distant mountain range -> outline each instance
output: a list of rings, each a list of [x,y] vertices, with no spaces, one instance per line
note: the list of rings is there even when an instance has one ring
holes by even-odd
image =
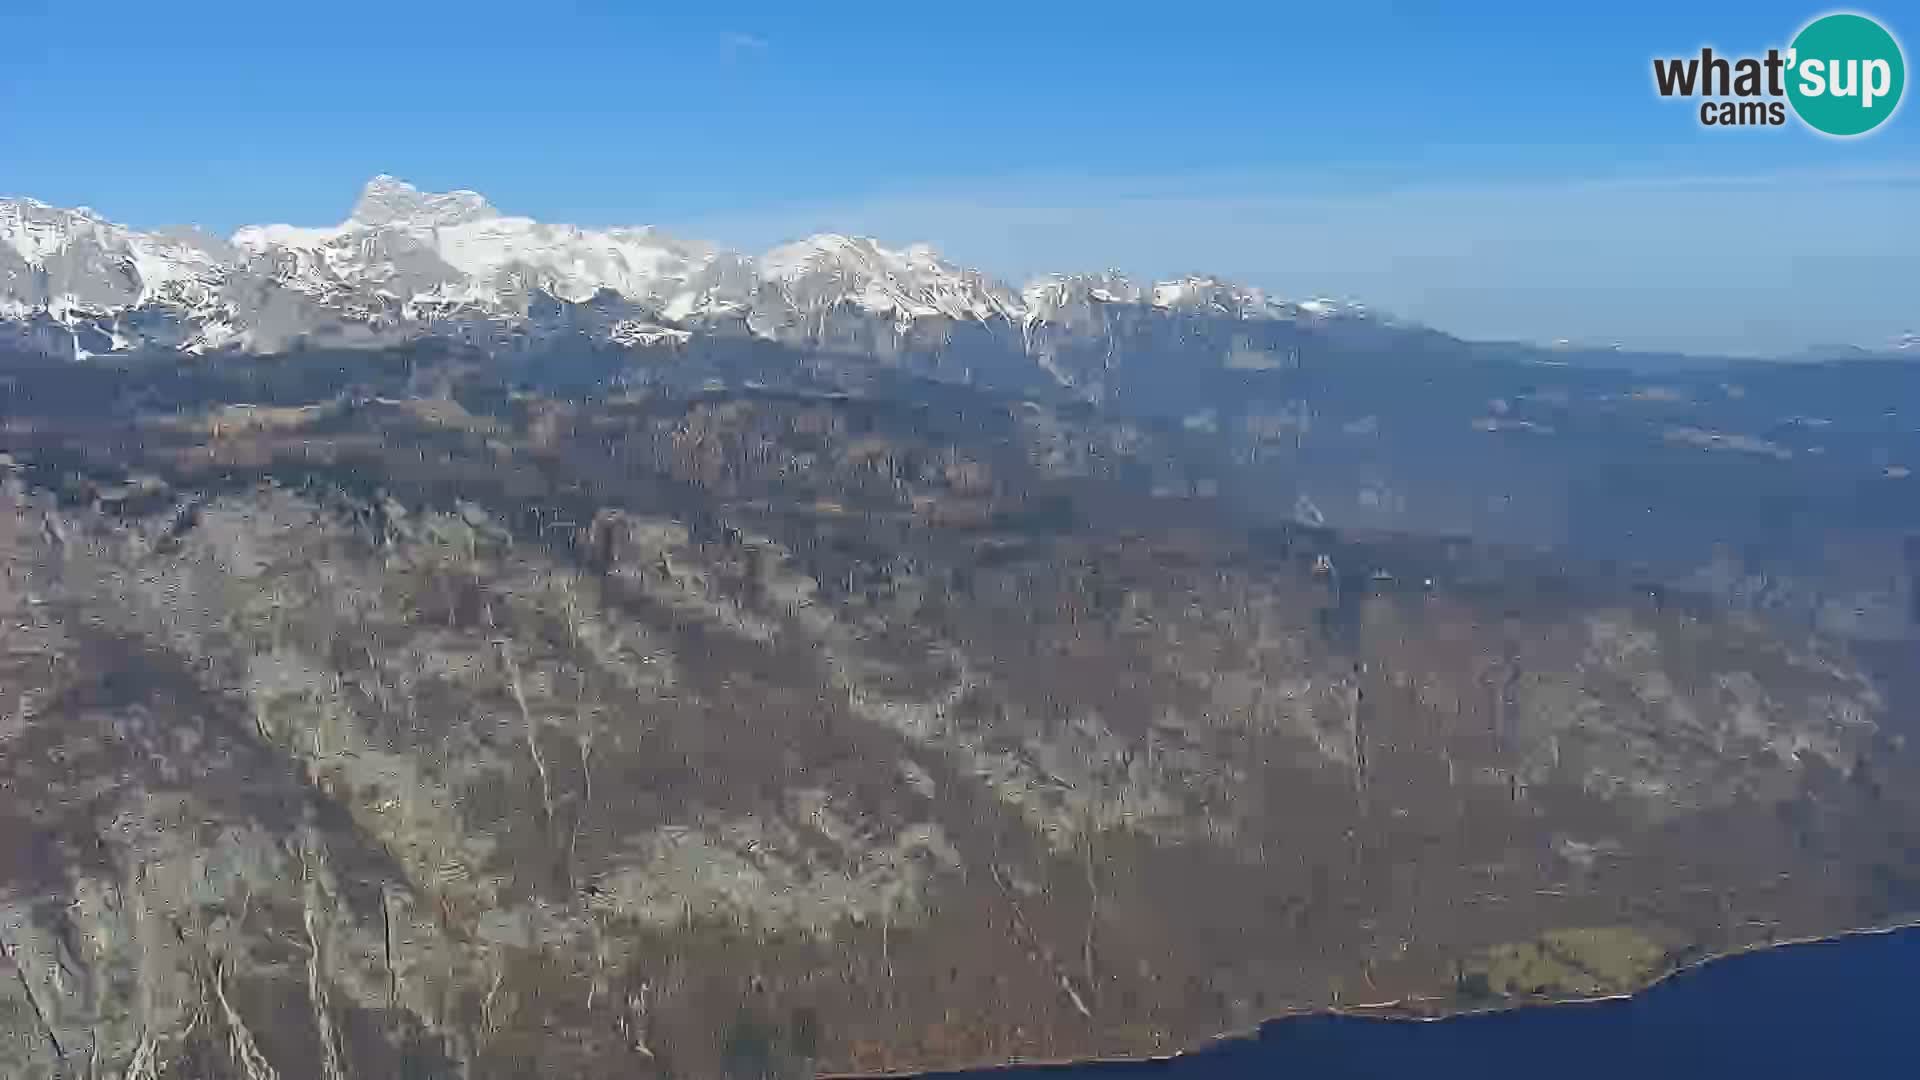
[[[1112,371],[1144,341],[1179,354],[1180,364],[1259,370],[1327,347],[1461,352],[1467,344],[1350,303],[1321,299],[1290,300],[1207,275],[1140,284],[1115,274],[1060,274],[1015,286],[948,261],[924,244],[896,249],[867,238],[822,233],[754,256],[672,237],[650,227],[591,229],[502,214],[476,191],[429,193],[384,174],[367,182],[347,221],[328,227],[249,225],[225,240],[195,230],[139,231],[115,223],[86,208],[64,209],[26,198],[0,199],[0,345],[75,359],[104,354],[274,352],[313,346],[382,346],[438,337],[511,353],[579,345],[637,350],[675,348],[700,335],[742,337],[876,358],[963,381],[1039,379],[1097,401],[1116,392]],[[1650,368],[1683,366],[1689,358],[1563,346],[1487,346],[1538,355],[1543,362]]]
[[[1312,324],[1373,319],[1364,308],[1325,300],[1289,301],[1214,278],[1196,277],[1139,285],[1114,275],[1051,276],[1017,288],[947,261],[923,244],[895,250],[870,239],[824,233],[753,256],[675,238],[648,227],[597,230],[504,215],[476,192],[427,193],[385,174],[368,182],[347,221],[333,227],[248,226],[225,241],[193,231],[143,232],[113,223],[86,208],[63,209],[28,199],[0,200],[0,317],[39,351],[72,356],[147,350],[276,352],[299,344],[390,343],[423,335],[496,342],[560,331],[630,348],[669,344],[702,332],[742,333],[792,344],[835,345],[863,339],[872,352],[924,349],[964,325],[1006,338],[1044,363],[1058,337],[1100,333],[1093,307],[1131,308],[1169,318],[1191,315]],[[590,305],[603,318],[554,317]]]

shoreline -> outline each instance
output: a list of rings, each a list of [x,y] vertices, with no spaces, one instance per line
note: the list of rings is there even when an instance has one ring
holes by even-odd
[[[893,1080],[930,1075],[1007,1074],[1026,1069],[1054,1069],[1163,1063],[1207,1053],[1227,1044],[1260,1039],[1269,1026],[1325,1017],[1386,1023],[1421,1024],[1556,1008],[1598,1006],[1632,1001],[1677,978],[1732,959],[1771,952],[1920,930],[1920,913],[1893,922],[1755,944],[1705,955],[1675,966],[1635,990],[1599,996],[1511,1000],[1481,1008],[1416,1012],[1420,1005],[1437,1005],[1451,999],[1421,996],[1348,1006],[1313,1007],[1274,1014],[1247,1029],[1233,1029],[1206,1037],[1191,1046],[1164,1054],[1100,1056],[1078,1058],[1030,1059],[906,1072],[832,1072],[815,1074],[821,1080]]]

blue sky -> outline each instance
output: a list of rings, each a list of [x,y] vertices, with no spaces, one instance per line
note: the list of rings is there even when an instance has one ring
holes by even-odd
[[[935,244],[959,260],[1014,277],[1039,269],[1115,267],[1149,277],[1204,268],[1288,292],[1346,295],[1471,336],[1619,340],[1638,345],[1770,353],[1833,340],[1875,343],[1920,326],[1920,122],[1911,106],[1866,140],[1827,140],[1800,129],[1702,130],[1688,104],[1654,97],[1648,61],[1709,45],[1736,54],[1782,44],[1823,6],[1767,3],[1455,4],[641,4],[634,1],[296,4],[9,0],[0,6],[0,191],[83,205],[135,225],[337,222],[368,175],[390,171],[428,188],[476,187],[506,211],[590,224],[649,222],[756,249],[822,227]],[[1920,35],[1920,12],[1873,6],[1897,34]]]

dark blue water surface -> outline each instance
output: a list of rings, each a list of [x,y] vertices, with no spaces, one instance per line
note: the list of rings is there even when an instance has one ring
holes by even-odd
[[[1803,1077],[1819,1080],[1890,1076],[1920,1080],[1920,929],[1747,953],[1692,969],[1628,1001],[1531,1008],[1424,1023],[1314,1015],[1269,1023],[1257,1038],[1232,1041],[1173,1061],[1009,1069],[983,1075],[1009,1080],[1171,1077],[1194,1080],[1244,1077],[1486,1079],[1497,1077],[1579,1078],[1712,1077]]]

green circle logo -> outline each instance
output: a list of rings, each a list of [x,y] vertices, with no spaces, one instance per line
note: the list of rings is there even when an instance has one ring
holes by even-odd
[[[1842,13],[1824,16],[1807,25],[1793,40],[1788,55],[1788,96],[1797,115],[1812,128],[1828,135],[1846,137],[1861,135],[1879,126],[1896,110],[1904,88],[1904,58],[1897,40],[1877,22],[1860,14]]]

